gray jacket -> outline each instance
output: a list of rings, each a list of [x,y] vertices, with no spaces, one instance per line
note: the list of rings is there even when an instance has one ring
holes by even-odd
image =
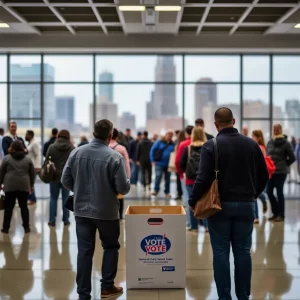
[[[284,137],[280,137],[275,139],[268,142],[267,147],[267,154],[271,157],[274,162],[276,167],[275,174],[288,174],[289,172],[289,166],[294,163],[296,159],[294,153],[292,146]]]
[[[4,183],[4,192],[24,191],[28,192],[33,187],[34,183],[35,174],[34,167],[32,161],[29,156],[25,155],[25,153],[14,153],[8,155],[4,158],[0,168],[0,186]]]
[[[106,220],[115,220],[119,218],[119,201],[117,198],[118,193],[124,195],[128,193],[130,189],[130,183],[127,177],[124,161],[123,157],[116,151],[110,148],[102,141],[95,139],[89,144],[78,148],[72,152],[64,169],[62,177],[62,184],[69,190],[74,192],[74,215],[76,216]]]
[[[74,148],[74,147],[70,142],[69,140],[62,138],[60,138],[56,140],[54,144],[50,145],[47,152],[46,156],[46,160],[50,157],[51,157],[51,161],[54,162],[56,169],[56,175],[55,182],[60,182],[61,180],[62,172],[70,154]]]

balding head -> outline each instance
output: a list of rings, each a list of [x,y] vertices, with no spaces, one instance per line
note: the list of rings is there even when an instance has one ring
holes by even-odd
[[[224,107],[220,108],[215,112],[215,125],[218,131],[220,131],[225,128],[231,128],[234,126],[235,122],[232,111],[228,108]]]
[[[275,124],[273,127],[273,132],[274,136],[281,135],[282,135],[283,131],[281,124]]]

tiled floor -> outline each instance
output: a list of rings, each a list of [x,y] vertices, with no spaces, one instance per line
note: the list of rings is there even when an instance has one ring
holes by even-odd
[[[31,207],[30,212],[32,228],[32,233],[24,237],[19,209],[16,208],[12,224],[10,236],[0,235],[0,299],[10,299],[17,300],[26,299],[30,300],[51,299],[59,300],[72,299],[77,299],[75,280],[76,274],[76,262],[77,248],[74,221],[72,216],[70,227],[64,228],[59,221],[56,230],[47,227],[48,209],[48,200],[41,200],[36,207]],[[286,224],[270,224],[265,217],[261,217],[261,224],[256,226],[253,235],[253,266],[252,299],[300,299],[300,201],[290,200],[286,202],[287,214]],[[117,283],[125,288],[125,293],[117,299],[147,300],[218,299],[212,271],[212,256],[209,235],[204,233],[203,229],[197,234],[187,233],[187,290],[130,290],[126,291],[124,234],[125,228],[123,223],[122,228],[120,257]],[[102,251],[98,240],[94,260],[93,283],[93,299],[99,299]],[[153,202],[144,198],[144,200],[127,200],[126,204],[142,205],[147,204],[166,204],[165,200]],[[0,219],[1,225],[3,213],[0,211]],[[234,285],[231,291],[234,295]],[[174,205],[175,201],[170,202]]]

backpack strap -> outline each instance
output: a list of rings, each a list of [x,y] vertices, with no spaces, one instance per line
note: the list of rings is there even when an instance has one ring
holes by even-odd
[[[112,149],[115,149],[119,144],[118,142]]]
[[[191,145],[189,145],[188,148],[188,161],[190,159],[191,153]]]
[[[217,142],[216,138],[213,139],[214,149],[214,153],[215,165],[214,172],[215,170],[216,179],[217,181],[218,177],[219,170],[218,161],[218,153]]]

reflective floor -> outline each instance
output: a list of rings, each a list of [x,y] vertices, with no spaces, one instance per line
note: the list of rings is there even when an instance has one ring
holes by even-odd
[[[47,226],[48,216],[48,200],[40,200],[36,207],[30,207],[30,213],[32,233],[24,236],[19,208],[15,209],[10,236],[0,234],[0,299],[28,300],[49,299],[63,300],[68,299],[77,299],[75,280],[76,274],[76,262],[77,248],[74,221],[72,216],[70,227],[64,228],[62,223],[58,221],[56,229],[51,229]],[[287,217],[285,224],[271,224],[261,215],[260,225],[255,226],[253,237],[253,266],[252,299],[300,299],[300,201],[294,200],[286,201]],[[134,290],[126,291],[125,266],[125,242],[124,233],[125,227],[123,223],[122,228],[120,257],[118,274],[116,282],[125,288],[125,293],[117,299],[131,299],[135,300],[144,299],[159,300],[170,299],[174,300],[193,299],[217,299],[216,287],[213,279],[212,262],[212,255],[209,235],[201,228],[199,234],[187,233],[187,290]],[[94,259],[93,284],[93,299],[99,299],[101,271],[101,264],[102,250],[98,240]],[[175,201],[168,202],[160,200],[154,202],[147,198],[139,200],[127,200],[125,205],[162,204],[170,203],[174,205]],[[2,225],[3,212],[0,212],[0,221]],[[234,295],[234,283],[231,290]],[[62,219],[59,214],[58,220]]]

